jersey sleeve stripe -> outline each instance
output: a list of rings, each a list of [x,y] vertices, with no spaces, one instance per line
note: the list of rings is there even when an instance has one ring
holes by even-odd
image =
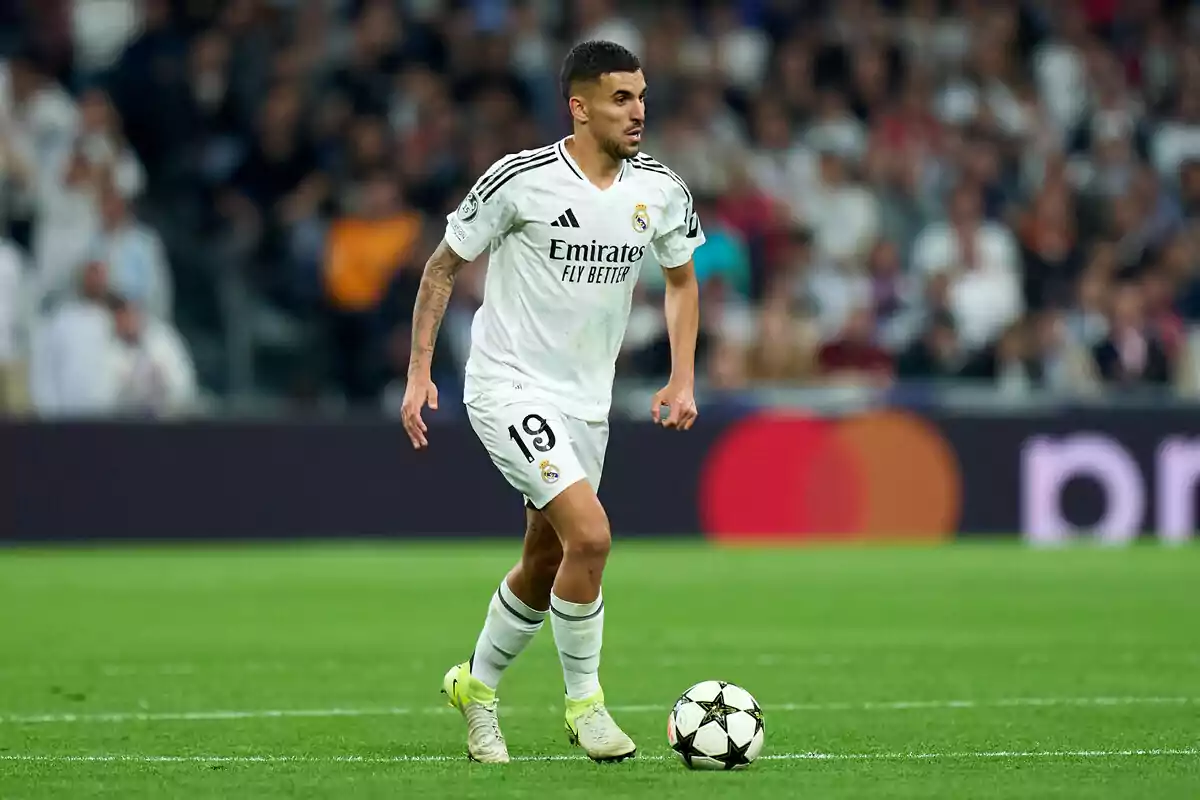
[[[581,181],[585,180],[584,176],[572,165],[570,160],[563,151],[563,144],[560,142],[555,145],[557,153],[564,163]]]
[[[663,175],[670,178],[679,185],[685,195],[687,203],[685,210],[685,218],[690,218],[694,203],[693,198],[686,184],[676,175],[668,169],[657,164],[647,163],[633,162],[634,168]]]
[[[666,174],[678,183],[684,191],[686,196],[691,200],[691,194],[686,184],[678,174],[661,162],[645,154],[638,154],[635,158],[639,159],[641,164],[661,171]]]
[[[483,194],[490,186],[518,167],[548,155],[554,155],[554,145],[550,145],[527,154],[513,157],[503,160],[480,178],[476,185],[476,191]]]
[[[662,162],[645,153],[639,153],[634,156],[634,160],[639,163],[659,168],[664,170],[673,175],[678,176],[672,169]]]
[[[653,171],[657,171],[670,177],[682,188],[690,206],[693,201],[692,196],[685,182],[672,170],[665,165],[649,156],[644,154],[639,154],[636,158],[640,160],[634,162],[634,166],[639,166],[651,169]]]
[[[503,177],[491,184],[480,197],[481,202],[486,202],[506,183],[517,176],[527,171],[556,163],[559,159],[556,154],[551,153],[542,159],[524,163],[518,168],[506,171]]]

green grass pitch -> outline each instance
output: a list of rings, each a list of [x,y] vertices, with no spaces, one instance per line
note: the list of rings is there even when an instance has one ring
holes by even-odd
[[[1195,798],[1200,790],[1200,549],[1151,547],[1034,551],[1009,543],[910,548],[730,549],[695,543],[617,543],[605,582],[606,624],[602,679],[615,716],[640,744],[638,759],[601,766],[579,758],[562,733],[562,680],[548,625],[501,685],[501,717],[515,763],[497,769],[465,761],[463,727],[438,692],[444,670],[469,655],[489,597],[518,550],[510,543],[7,551],[0,554],[0,798],[597,798],[602,794],[622,798]],[[743,773],[688,773],[666,747],[665,716],[679,692],[708,677],[737,682],[755,694],[767,712],[765,757]]]

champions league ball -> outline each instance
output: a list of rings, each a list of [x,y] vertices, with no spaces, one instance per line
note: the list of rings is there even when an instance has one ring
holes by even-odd
[[[689,769],[714,770],[730,770],[744,768],[756,760],[762,751],[765,733],[763,714],[754,697],[743,688],[723,681],[707,680],[692,686],[676,702],[668,717],[668,741],[672,749]]]

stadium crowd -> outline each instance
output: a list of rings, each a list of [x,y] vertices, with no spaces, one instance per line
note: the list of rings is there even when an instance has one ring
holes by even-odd
[[[443,233],[444,221],[479,174],[504,153],[544,144],[570,132],[556,72],[569,44],[592,37],[619,41],[641,57],[650,86],[646,150],[689,182],[709,242],[696,255],[703,306],[699,373],[711,387],[971,381],[1018,393],[1039,389],[1079,396],[1145,390],[1200,394],[1200,89],[1200,4],[1165,0],[655,0],[37,0],[0,6],[0,408],[41,413],[175,413],[245,390],[310,404],[329,397],[395,412],[406,367],[411,310],[423,263]],[[665,375],[669,357],[661,316],[661,274],[649,264],[638,286],[620,375]],[[484,258],[461,275],[442,333],[434,378],[452,395],[461,372],[486,266]]]

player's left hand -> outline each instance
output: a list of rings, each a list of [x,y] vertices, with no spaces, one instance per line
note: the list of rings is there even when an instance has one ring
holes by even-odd
[[[692,383],[680,381],[672,381],[657,393],[652,400],[651,415],[655,423],[667,428],[686,430],[690,429],[698,415]],[[669,415],[663,420],[660,409],[665,404],[669,409]]]

